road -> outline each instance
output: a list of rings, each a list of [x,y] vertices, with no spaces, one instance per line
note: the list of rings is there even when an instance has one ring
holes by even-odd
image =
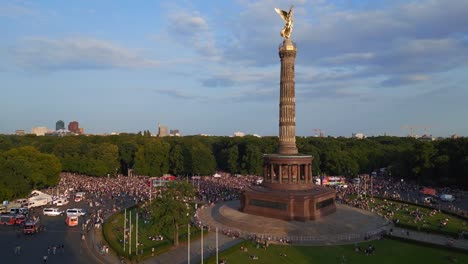
[[[93,245],[96,241],[91,241],[91,235],[87,236],[87,231],[82,232],[81,225],[89,217],[89,213],[95,211],[97,208],[90,208],[87,202],[83,201],[76,203],[72,200],[67,206],[58,207],[64,211],[69,208],[83,208],[87,210],[88,216],[80,217],[78,226],[70,227],[65,224],[65,220],[66,216],[42,216],[42,208],[35,209],[35,214],[40,216],[41,222],[45,230],[39,233],[30,235],[24,235],[22,228],[14,226],[0,226],[0,254],[2,257],[1,263],[39,263],[43,262],[43,257],[47,255],[47,263],[73,264],[84,263],[104,263],[100,259],[95,250],[91,250]],[[114,205],[114,201],[108,199],[103,201],[101,208],[108,209]],[[57,249],[54,255],[52,251],[53,246],[59,246],[64,245],[64,250]],[[15,255],[15,248],[21,245],[21,255]],[[124,205],[128,206],[132,203],[131,199],[127,199]],[[82,236],[83,232],[88,241],[83,241]],[[86,197],[90,200],[98,200],[94,197]],[[49,246],[52,249],[48,252]]]
[[[96,263],[94,257],[88,249],[87,244],[81,240],[81,231],[79,226],[75,227],[69,227],[64,223],[65,216],[52,217],[42,216],[41,221],[45,227],[45,230],[39,233],[30,235],[23,235],[21,227],[5,226],[0,226],[1,235],[0,240],[0,252],[3,263],[40,263],[45,255],[49,257],[47,263],[65,263],[69,264],[80,263]],[[17,245],[21,246],[21,253],[18,257],[14,254],[14,250]],[[58,249],[54,255],[52,251],[53,246],[60,246],[64,244],[64,250]],[[48,247],[51,247],[50,253],[48,254]]]

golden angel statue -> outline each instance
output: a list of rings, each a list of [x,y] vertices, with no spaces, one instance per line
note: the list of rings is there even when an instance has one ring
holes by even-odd
[[[289,12],[276,8],[275,9],[275,10],[281,17],[285,22],[285,26],[284,27],[281,31],[280,34],[283,38],[288,39],[289,39],[292,32],[293,24],[293,5],[291,5]]]

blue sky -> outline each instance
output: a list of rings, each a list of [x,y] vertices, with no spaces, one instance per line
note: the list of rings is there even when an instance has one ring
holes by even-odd
[[[326,135],[349,136],[355,131],[370,135],[405,135],[410,132],[401,126],[414,126],[417,134],[429,133],[435,136],[448,136],[454,133],[468,137],[468,0],[385,1],[381,0],[363,1],[342,0],[286,1],[202,1],[0,1],[0,133],[14,133],[15,128],[30,131],[33,126],[55,127],[55,122],[61,118],[67,123],[76,119],[87,133],[134,132],[148,129],[156,133],[157,122],[188,135],[202,133],[217,135],[230,135],[237,131],[267,135],[278,135],[279,72],[280,67],[277,47],[282,41],[279,33],[284,24],[273,8],[288,9],[292,2],[295,6],[295,24],[292,36],[298,47],[296,66],[296,115],[297,135],[312,136],[315,129],[322,129]]]

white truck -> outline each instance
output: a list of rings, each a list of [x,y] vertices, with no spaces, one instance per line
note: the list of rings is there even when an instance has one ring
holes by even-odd
[[[30,200],[28,207],[29,208],[31,208],[43,206],[47,205],[50,202],[45,198],[40,198],[38,199]]]

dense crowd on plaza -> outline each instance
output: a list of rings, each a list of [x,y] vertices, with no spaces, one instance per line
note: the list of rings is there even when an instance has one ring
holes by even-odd
[[[223,201],[234,200],[239,199],[239,196],[244,188],[248,186],[256,184],[261,177],[256,176],[252,175],[238,176],[232,176],[227,173],[217,173],[218,177],[209,176],[199,177],[197,180],[193,181],[196,188],[198,188],[198,198],[202,201],[209,203],[215,203]]]
[[[102,218],[120,209],[118,205],[123,206],[123,200],[129,201],[133,204],[146,201],[150,199],[150,192],[156,190],[151,188],[148,181],[150,178],[141,176],[137,177],[128,177],[120,175],[112,178],[104,177],[100,178],[68,173],[62,173],[60,182],[58,186],[59,190],[64,190],[76,192],[80,191],[88,193],[88,197],[101,204],[114,200],[113,206],[102,206],[93,213],[93,223],[102,221]],[[193,177],[190,181],[194,186],[197,191],[197,200],[205,204],[203,207],[210,206],[220,202],[239,199],[239,196],[246,187],[257,184],[261,177],[252,175],[242,176],[238,176],[220,172],[215,176],[207,176]],[[413,192],[417,193],[420,186],[401,181],[381,180],[375,180],[372,185],[373,190],[372,195],[397,199],[403,199],[402,194]],[[362,182],[359,184],[348,183],[347,188],[337,187],[337,194],[336,198],[337,202],[346,204],[367,210],[371,210],[368,199],[350,199],[350,197],[370,191],[371,184]],[[261,243],[267,243],[271,240],[284,243],[290,242],[287,237],[257,237],[253,234],[242,234],[241,231],[227,228],[218,230],[225,235],[233,237],[246,236]],[[408,212],[414,217],[414,221],[423,221],[425,216],[419,212]],[[209,229],[209,225],[204,225],[198,220],[196,211],[194,220],[194,224]],[[382,216],[390,219],[395,212],[391,210],[380,210],[386,212]],[[444,192],[456,192],[456,190],[445,189]],[[405,208],[397,208],[394,210],[405,210]],[[451,205],[450,209],[458,210]],[[433,213],[438,213],[435,209]]]
[[[62,173],[58,188],[66,190],[72,190],[75,192],[84,192],[88,194],[91,194],[98,198],[108,198],[113,199],[118,197],[127,196],[134,198],[137,201],[144,201],[149,199],[150,189],[148,183],[148,177],[127,177],[119,174],[116,178],[102,177],[92,177],[69,173]]]

